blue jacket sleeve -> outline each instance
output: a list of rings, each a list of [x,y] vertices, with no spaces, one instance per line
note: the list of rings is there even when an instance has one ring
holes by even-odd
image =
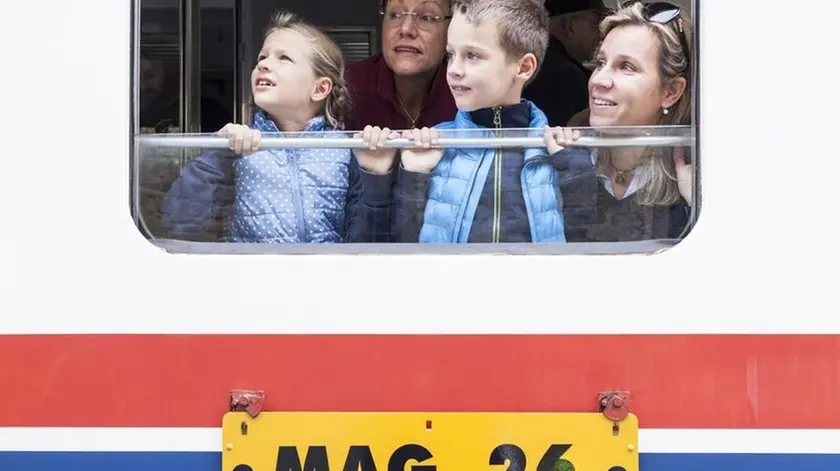
[[[406,243],[418,243],[424,220],[428,189],[431,178],[431,174],[411,172],[407,170],[400,164],[398,168],[398,175],[395,193],[395,219],[394,236],[397,242]]]
[[[669,212],[670,222],[669,226],[668,237],[672,239],[686,238],[693,228],[693,222],[691,219],[691,208],[686,202],[681,202],[671,206]]]
[[[551,157],[555,167],[559,174],[560,182],[575,179],[583,175],[594,174],[594,167],[589,150],[578,148],[565,148],[555,153]]]
[[[345,241],[352,243],[386,243],[391,241],[391,231],[393,206],[392,201],[391,178],[390,174],[380,175],[367,172],[358,164],[356,157],[352,155],[349,167],[349,190],[346,205]]]
[[[233,163],[235,156],[229,152],[213,152],[200,155],[184,166],[180,176],[173,184],[165,197],[162,207],[163,223],[172,238],[203,241],[215,241],[226,238],[235,195],[234,190]]]
[[[587,240],[587,230],[600,219],[597,207],[598,181],[589,150],[577,148],[565,148],[552,155],[555,167],[558,173],[558,180],[561,196],[567,242],[582,242]]]

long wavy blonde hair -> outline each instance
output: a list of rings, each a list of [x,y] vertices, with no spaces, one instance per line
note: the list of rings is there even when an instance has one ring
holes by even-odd
[[[670,108],[668,114],[660,114],[658,125],[668,126],[690,124],[691,116],[691,90],[693,86],[689,65],[689,59],[684,52],[680,36],[678,20],[663,24],[646,20],[643,13],[644,5],[639,1],[618,10],[603,20],[600,25],[600,35],[603,40],[613,29],[626,26],[645,26],[660,40],[659,71],[662,87],[666,87],[679,76],[686,80],[686,86],[679,100]],[[637,193],[637,202],[642,205],[649,206],[674,204],[681,199],[677,184],[675,167],[672,156],[674,148],[654,148],[644,159],[639,169],[645,178]],[[693,35],[690,18],[684,8],[679,18],[683,30],[688,51],[692,51]],[[602,170],[611,166],[610,151],[598,152],[597,167]]]

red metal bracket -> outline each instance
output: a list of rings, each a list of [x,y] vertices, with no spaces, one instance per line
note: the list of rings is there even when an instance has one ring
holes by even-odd
[[[603,391],[598,394],[598,410],[604,414],[607,418],[615,422],[623,421],[629,413],[630,395],[630,391]]]
[[[246,411],[253,418],[257,417],[260,413],[262,411],[265,399],[265,392],[257,390],[232,390],[229,394],[229,399],[230,411]]]

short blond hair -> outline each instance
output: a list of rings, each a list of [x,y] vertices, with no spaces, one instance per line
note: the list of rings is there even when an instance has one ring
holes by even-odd
[[[332,81],[332,89],[325,101],[323,112],[327,123],[336,128],[343,128],[345,119],[350,110],[351,104],[351,98],[345,75],[345,62],[340,48],[332,39],[316,27],[295,14],[281,10],[274,14],[265,32],[265,38],[277,30],[290,30],[298,33],[308,40],[312,50],[309,60],[316,77],[326,77]]]
[[[537,69],[533,74],[532,79],[536,76],[543,61],[549,41],[549,21],[547,12],[540,0],[453,0],[453,12],[464,16],[470,23],[479,24],[488,20],[495,20],[498,26],[499,42],[509,59],[518,59],[529,53],[533,54],[537,59]]]

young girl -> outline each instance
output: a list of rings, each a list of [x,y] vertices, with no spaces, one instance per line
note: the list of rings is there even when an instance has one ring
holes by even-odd
[[[228,137],[230,152],[212,152],[198,157],[189,163],[167,194],[163,207],[163,221],[171,237],[239,242],[316,243],[375,241],[378,234],[387,234],[388,204],[363,201],[358,164],[349,149],[323,149],[311,148],[258,150],[262,133],[294,132],[307,137],[346,137],[340,131],[350,103],[344,76],[344,62],[339,47],[326,35],[294,14],[279,11],[272,19],[251,78],[253,100],[257,109],[251,127],[229,123],[218,134]]]

